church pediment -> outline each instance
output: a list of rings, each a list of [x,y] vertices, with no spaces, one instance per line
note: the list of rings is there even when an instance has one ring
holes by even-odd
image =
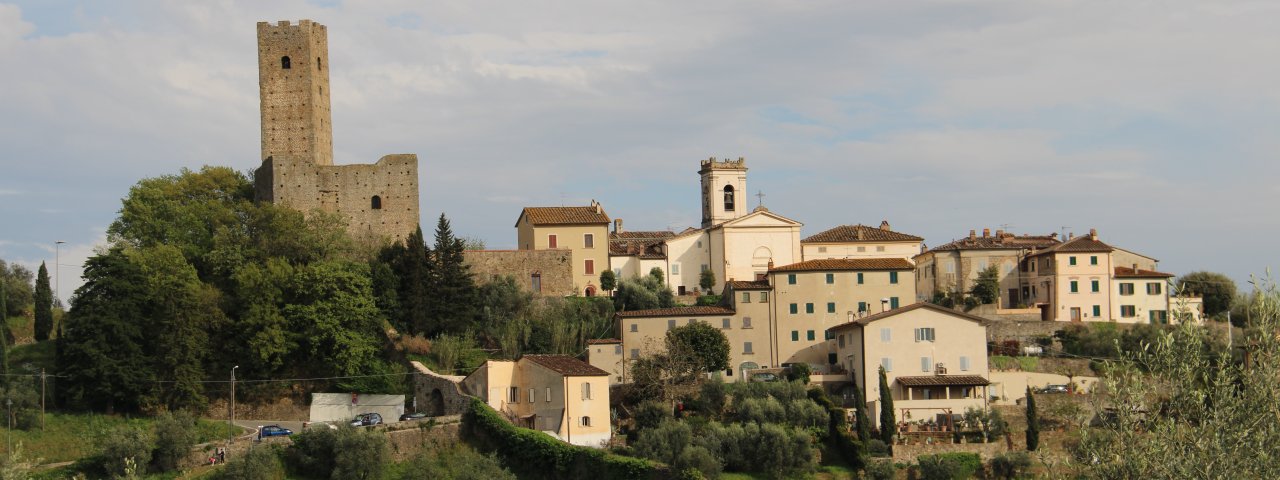
[[[801,223],[771,212],[761,210],[739,218],[729,221],[717,226],[716,228],[768,227],[798,227],[803,225]]]

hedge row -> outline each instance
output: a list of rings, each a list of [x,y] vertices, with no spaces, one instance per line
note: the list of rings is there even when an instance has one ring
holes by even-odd
[[[542,479],[585,478],[629,479],[643,480],[647,479],[670,478],[670,473],[666,467],[646,460],[610,454],[602,450],[571,445],[538,431],[517,427],[508,422],[482,401],[474,399],[463,415],[462,434],[480,450],[497,452],[506,466],[521,478]]]

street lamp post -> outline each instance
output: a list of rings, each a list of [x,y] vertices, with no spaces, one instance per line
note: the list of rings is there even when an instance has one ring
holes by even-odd
[[[67,243],[64,241],[55,241],[55,270],[54,274],[55,282],[55,298],[59,306],[63,308],[62,305],[60,295],[60,245]]]
[[[230,390],[229,413],[229,422],[228,445],[232,444],[235,429],[234,424],[235,394],[235,383],[236,381],[235,372],[238,368],[238,364],[231,369],[230,378]]]

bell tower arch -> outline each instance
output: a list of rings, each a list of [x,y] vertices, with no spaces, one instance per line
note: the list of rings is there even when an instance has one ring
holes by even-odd
[[[706,228],[750,214],[746,201],[746,172],[745,159],[740,157],[736,160],[726,159],[722,161],[712,157],[702,161],[700,170],[702,205],[702,227]]]

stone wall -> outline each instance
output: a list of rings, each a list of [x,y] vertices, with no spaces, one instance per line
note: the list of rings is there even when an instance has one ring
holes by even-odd
[[[473,397],[466,395],[460,387],[460,383],[463,377],[442,375],[432,371],[419,362],[414,361],[410,363],[415,370],[414,381],[415,405],[417,410],[433,417],[462,414],[469,405]]]
[[[318,165],[332,165],[332,132],[326,26],[308,20],[301,20],[295,26],[284,20],[275,25],[264,22],[257,22],[261,111],[262,159],[274,156],[298,156]]]
[[[307,158],[298,156],[275,156],[265,159],[255,175],[255,193],[258,201],[267,201],[305,212],[320,211],[341,214],[348,223],[348,232],[357,239],[402,241],[418,228],[419,216],[418,164],[416,155],[409,154],[385,155],[376,164],[330,165],[317,165]]]
[[[991,443],[964,443],[954,444],[946,440],[928,444],[922,443],[920,439],[914,439],[909,440],[916,443],[905,445],[894,445],[893,450],[893,458],[894,462],[909,463],[915,462],[917,457],[922,455],[957,452],[977,453],[984,461],[988,461],[995,456],[1008,450],[1007,446],[1003,440]]]
[[[432,424],[425,420],[416,420],[411,427],[395,430],[388,430],[387,434],[392,455],[392,460],[397,462],[410,460],[421,451],[425,449],[433,449],[449,445],[455,444],[459,441],[460,423],[456,421],[443,424]]]
[[[487,282],[499,277],[508,275],[514,277],[517,285],[529,292],[532,287],[532,278],[535,273],[541,276],[541,292],[534,292],[546,296],[567,296],[575,293],[575,285],[573,279],[573,258],[572,251],[567,249],[555,249],[553,250],[469,250],[464,253],[465,261],[474,275],[477,283]]]

